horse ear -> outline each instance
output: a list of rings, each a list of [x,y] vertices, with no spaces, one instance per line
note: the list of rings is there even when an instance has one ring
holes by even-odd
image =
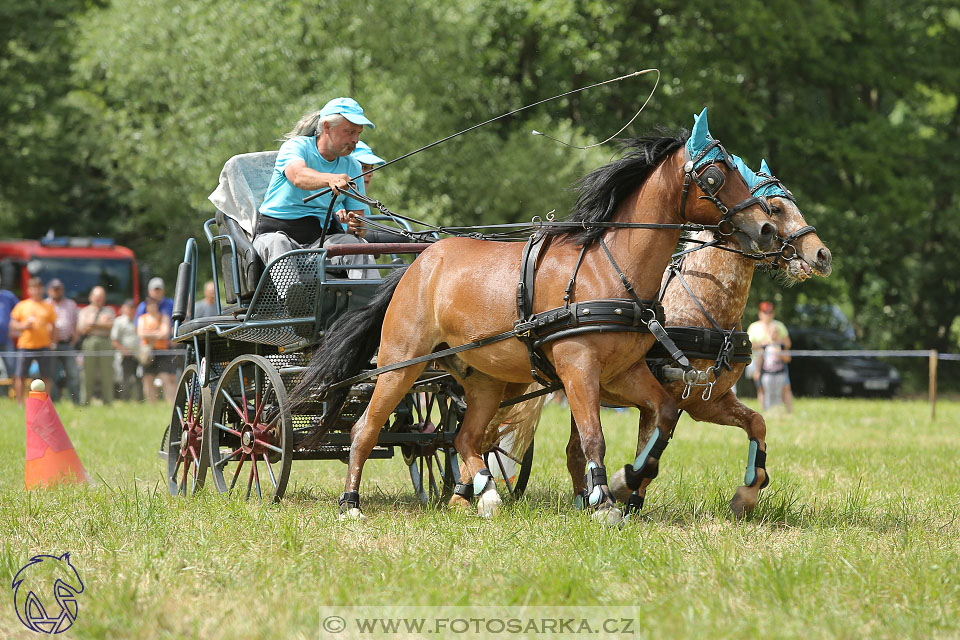
[[[760,172],[768,175],[769,176],[773,176],[773,174],[767,163],[765,159],[761,159]]]
[[[708,125],[707,111],[707,107],[705,107],[698,116],[694,116],[694,125],[689,139],[687,143],[688,150],[693,156],[705,147],[710,137]]]
[[[759,181],[759,179],[755,172],[747,166],[739,156],[731,155],[734,164],[746,183],[747,186],[751,191]]]

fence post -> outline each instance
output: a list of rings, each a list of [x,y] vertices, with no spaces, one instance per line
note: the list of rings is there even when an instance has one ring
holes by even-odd
[[[931,421],[935,420],[936,411],[937,379],[938,353],[934,348],[929,351],[929,389],[930,415]]]

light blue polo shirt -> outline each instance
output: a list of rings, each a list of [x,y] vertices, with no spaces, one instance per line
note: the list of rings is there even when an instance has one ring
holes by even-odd
[[[352,177],[362,173],[360,163],[350,156],[340,157],[328,162],[318,151],[315,136],[301,136],[289,139],[280,147],[271,180],[260,208],[260,213],[275,218],[288,220],[308,216],[316,216],[324,223],[330,203],[332,191],[305,204],[302,199],[315,192],[299,189],[289,181],[284,172],[288,163],[297,158],[303,159],[308,167],[320,172],[340,174],[346,174]],[[356,200],[341,194],[333,208],[334,213],[340,209],[359,210],[369,214],[369,208]],[[357,179],[357,187],[360,193],[365,194],[363,179]]]

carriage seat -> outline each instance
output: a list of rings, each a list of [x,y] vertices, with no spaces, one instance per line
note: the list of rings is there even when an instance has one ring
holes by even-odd
[[[246,302],[250,300],[256,288],[264,269],[263,262],[253,245],[251,239],[234,219],[226,215],[221,211],[217,211],[216,220],[221,234],[231,236],[236,250],[236,255],[239,278],[239,287],[235,286],[232,262],[233,258],[233,248],[227,243],[221,244],[221,270],[224,281],[224,286],[227,302],[232,304],[238,302],[235,291],[239,290],[239,302]]]
[[[259,209],[271,179],[278,151],[268,151],[236,155],[228,160],[221,171],[219,185],[208,198],[217,208],[216,220],[221,234],[229,235],[235,242],[240,283],[234,283],[232,264],[234,256],[228,242],[221,245],[221,268],[225,284],[227,303],[239,302],[233,291],[240,290],[239,303],[249,302],[264,270],[264,263],[252,244],[259,215]]]

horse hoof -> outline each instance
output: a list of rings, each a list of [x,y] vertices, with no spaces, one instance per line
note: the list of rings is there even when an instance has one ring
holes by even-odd
[[[622,526],[624,521],[623,511],[618,507],[613,506],[599,509],[592,514],[592,519],[600,523],[605,527],[611,527],[618,528]]]
[[[626,503],[633,491],[626,485],[625,472],[622,468],[615,472],[609,481],[608,488],[615,499],[619,502]]]
[[[471,508],[471,502],[463,497],[458,495],[453,495],[448,502],[448,507],[455,510],[465,512],[469,511]]]
[[[484,518],[492,518],[497,512],[502,504],[501,498],[495,488],[490,488],[482,494],[478,500],[477,509],[480,516]]]
[[[344,512],[340,513],[338,517],[338,521],[358,520],[362,520],[366,519],[366,517],[359,508],[353,507]]]
[[[730,508],[735,518],[739,519],[743,518],[751,512],[757,505],[757,496],[755,492],[748,487],[744,486],[739,486],[730,502]]]

